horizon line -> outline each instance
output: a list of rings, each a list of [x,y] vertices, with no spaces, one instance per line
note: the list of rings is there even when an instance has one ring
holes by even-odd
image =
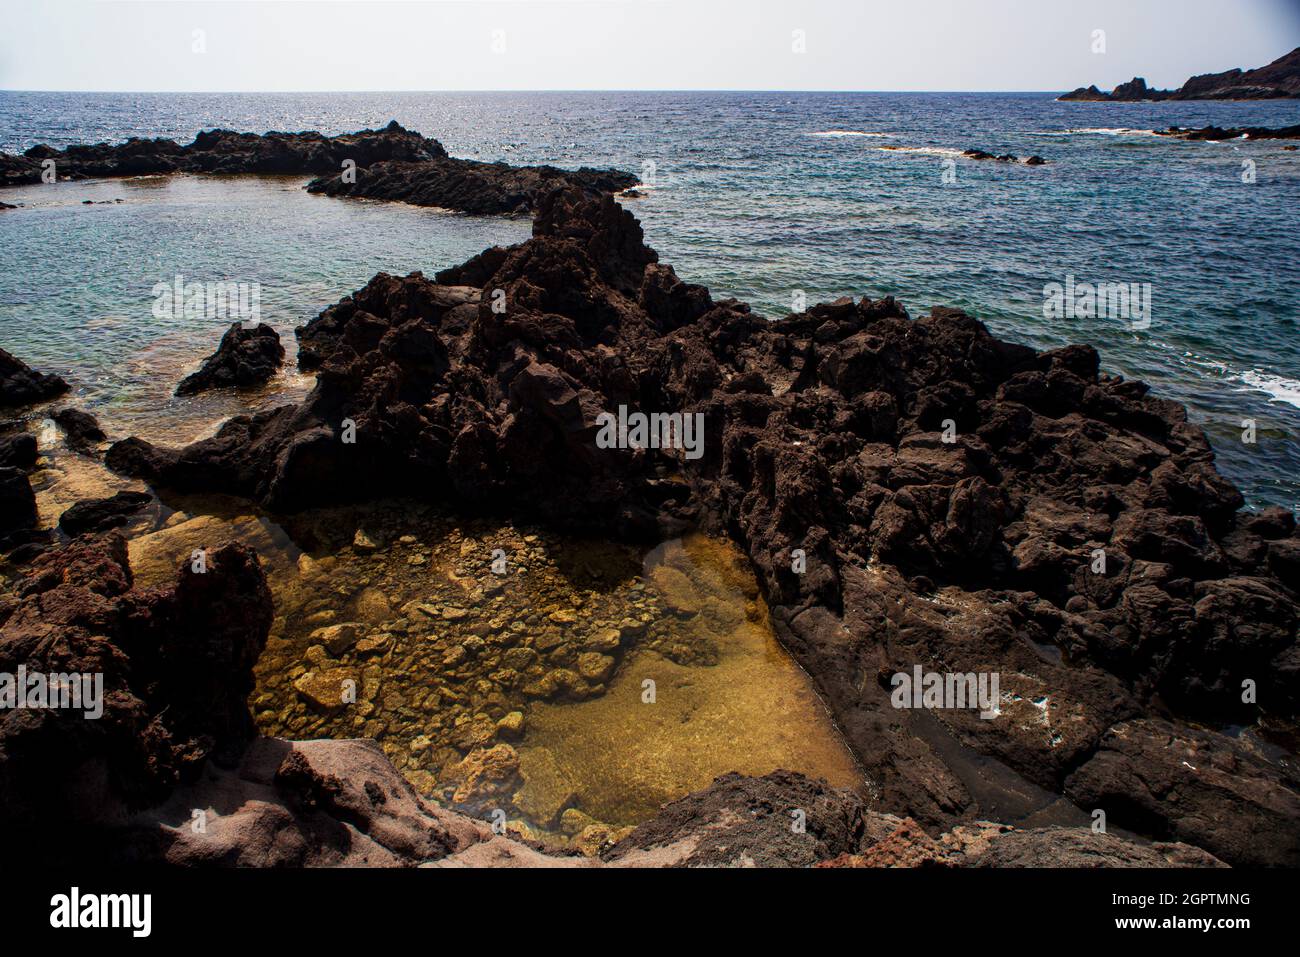
[[[821,93],[842,94],[1004,94],[1049,95],[1073,91],[1071,90],[975,89],[954,90],[936,89],[879,89],[815,88],[802,89],[754,88],[497,88],[429,89],[287,90],[270,89],[250,90],[161,90],[115,89],[88,90],[84,89],[33,89],[0,87],[0,93],[70,93],[81,94],[216,95],[380,94],[409,93],[445,94],[464,93],[763,93],[786,94]]]

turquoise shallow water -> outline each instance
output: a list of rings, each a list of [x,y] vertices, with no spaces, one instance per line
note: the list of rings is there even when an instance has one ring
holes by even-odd
[[[1274,142],[1184,143],[1143,132],[1167,126],[1300,124],[1300,103],[1057,104],[1049,95],[700,93],[180,95],[0,93],[0,150],[160,134],[189,140],[199,128],[351,130],[397,120],[443,142],[454,155],[523,162],[607,165],[654,173],[648,199],[633,202],[651,243],[682,275],[776,317],[790,310],[793,289],[803,289],[809,302],[841,295],[896,294],[915,315],[934,304],[960,305],[1002,335],[1043,348],[1081,340],[1099,347],[1105,368],[1150,380],[1162,393],[1185,402],[1213,437],[1222,467],[1256,504],[1300,502],[1300,339],[1295,335],[1300,282],[1295,235],[1300,199],[1300,155]],[[178,178],[9,190],[3,199],[32,205],[0,215],[0,343],[32,362],[68,374],[90,404],[125,430],[184,439],[203,432],[247,401],[239,396],[170,399],[176,378],[210,349],[220,331],[209,322],[153,319],[151,287],[174,276],[261,282],[263,318],[286,332],[380,271],[435,271],[494,243],[516,242],[528,234],[527,223],[306,196],[298,179]],[[1044,319],[1043,286],[1071,275],[1080,280],[1151,283],[1151,326],[1135,332],[1121,319]],[[976,163],[951,155],[967,147],[1048,158],[1045,167]],[[1240,442],[1242,418],[1258,421],[1259,443]],[[276,386],[292,394],[308,384],[288,375]],[[1247,159],[1254,165],[1255,183],[1240,180]],[[82,206],[86,198],[121,203]]]

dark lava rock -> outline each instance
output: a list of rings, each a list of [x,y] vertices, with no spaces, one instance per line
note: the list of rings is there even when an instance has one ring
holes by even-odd
[[[570,172],[549,166],[513,167],[503,164],[449,158],[433,163],[384,162],[357,171],[351,183],[341,173],[315,180],[307,186],[309,192],[333,196],[361,197],[403,202],[418,206],[441,207],[478,215],[495,214],[523,215],[532,212],[540,195],[566,184],[594,192],[615,192],[634,185],[639,181],[635,175],[614,170],[582,169]]]
[[[1106,101],[1110,99],[1110,94],[1101,90],[1094,84],[1085,88],[1081,87],[1060,96],[1057,100],[1064,101]]]
[[[65,408],[54,413],[52,419],[63,430],[68,446],[76,451],[88,454],[96,453],[98,443],[106,440],[107,436],[100,427],[96,418],[89,413],[75,408]]]
[[[59,521],[59,528],[71,537],[88,532],[102,532],[126,524],[131,517],[153,501],[153,497],[147,493],[127,491],[122,491],[109,498],[84,500],[76,503],[61,514]]]
[[[56,375],[40,373],[32,369],[19,359],[0,348],[0,406],[21,406],[47,400],[67,392],[69,387],[66,381]]]
[[[532,239],[508,249],[493,248],[434,278],[381,276],[307,325],[299,335],[318,384],[303,404],[232,418],[212,438],[171,450],[133,438],[112,445],[105,462],[114,470],[182,491],[233,493],[285,512],[382,493],[416,495],[468,509],[510,510],[576,531],[656,539],[691,525],[736,538],[754,565],[779,638],[812,677],[881,795],[881,809],[935,829],[984,818],[1019,825],[1053,803],[1119,724],[1158,713],[1185,722],[1251,724],[1264,716],[1293,720],[1299,709],[1300,540],[1284,519],[1241,513],[1242,496],[1216,472],[1211,446],[1180,405],[1152,396],[1146,384],[1100,373],[1096,350],[1081,344],[1043,353],[993,337],[978,319],[942,306],[915,320],[893,299],[828,302],[776,322],[682,280],[645,245],[639,223],[612,198],[569,187],[539,198]],[[894,708],[888,678],[918,666],[928,671],[1000,675],[1001,709],[991,720],[970,711]],[[598,415],[619,409],[703,415],[703,440],[692,459],[682,449],[598,448]],[[1224,791],[1197,842],[1233,864],[1232,798]],[[1114,824],[1157,836],[1172,834],[1178,809],[1159,806],[1134,826],[1118,811]],[[1259,705],[1242,700],[1247,677],[1256,682]],[[1223,739],[1224,754],[1247,750],[1242,740]],[[806,571],[793,570],[792,550],[803,549]]]
[[[102,674],[102,715],[92,721],[82,710],[46,708],[7,709],[0,714],[0,829],[13,841],[58,855],[78,853],[75,848],[59,849],[53,836],[73,831],[90,845],[99,829],[119,822],[125,812],[158,803],[182,780],[194,780],[207,757],[227,764],[238,759],[254,732],[245,700],[253,687],[252,668],[265,643],[272,617],[272,598],[255,555],[243,545],[215,547],[205,573],[195,573],[186,563],[174,587],[141,591],[133,588],[125,540],[115,531],[104,537],[83,537],[36,558],[14,601],[0,612],[0,672]]]
[[[307,190],[328,195],[387,199],[478,214],[526,213],[543,192],[566,185],[597,192],[614,192],[638,183],[637,176],[614,170],[562,170],[549,166],[521,167],[452,158],[438,141],[407,130],[394,121],[382,130],[368,130],[328,137],[316,132],[251,134],[222,130],[202,131],[190,145],[180,145],[170,140],[133,138],[122,144],[78,145],[59,151],[40,144],[20,156],[0,153],[0,187],[40,182],[43,160],[52,159],[61,179],[100,178],[181,172],[208,173],[316,174],[319,178],[310,183]]]
[[[963,157],[974,160],[991,160],[1009,163],[1023,163],[1027,165],[1037,166],[1046,164],[1046,160],[1036,155],[1022,159],[1012,154],[997,155],[978,149],[968,149],[963,151]]]
[[[1015,830],[990,840],[988,849],[965,864],[982,868],[1028,867],[1037,868],[1153,868],[1227,867],[1223,862],[1202,850],[1183,843],[1158,842],[1141,844],[1110,834],[1093,832],[1089,829],[1055,828]]]
[[[1194,844],[1235,865],[1296,867],[1300,862],[1300,775],[1289,761],[1273,761],[1242,749],[1233,738],[1211,732],[1175,726],[1157,718],[1122,723],[1108,731],[1098,751],[1067,780],[1067,792],[1081,807],[1105,809],[1109,823]]]
[[[1242,138],[1258,140],[1265,139],[1300,139],[1300,125],[1279,128],[1247,127],[1221,128],[1213,125],[1207,127],[1191,129],[1174,126],[1162,131],[1156,131],[1157,135],[1167,136],[1181,139],[1199,141],[1219,141]]]
[[[36,437],[29,432],[16,432],[8,434],[0,434],[0,468],[17,468],[25,471],[30,469],[35,465],[38,455],[38,447]]]
[[[348,159],[363,167],[381,161],[431,161],[447,157],[440,143],[404,129],[394,121],[382,130],[368,130],[328,137],[316,132],[251,134],[218,129],[199,133],[191,144],[183,145],[164,139],[132,138],[121,144],[74,145],[60,151],[39,144],[20,156],[0,154],[0,181],[4,186],[39,182],[43,160],[53,160],[59,179],[109,178],[179,172],[293,174],[337,172]]]
[[[283,362],[285,351],[276,332],[270,326],[261,324],[248,329],[239,321],[233,323],[223,336],[216,352],[206,359],[199,370],[182,380],[175,391],[178,396],[192,395],[213,388],[254,386],[263,383],[273,377]]]
[[[24,532],[35,528],[38,522],[38,514],[34,492],[23,468],[11,467],[0,467],[0,546],[12,542]]]
[[[709,787],[668,804],[602,855],[607,864],[642,866],[647,863],[692,867],[1077,867],[1224,867],[1214,856],[1184,843],[1144,844],[1084,828],[1057,827],[1021,829],[985,822],[961,825],[934,838],[914,821],[866,808],[862,799],[848,791],[834,789],[794,772],[779,771],[757,778],[730,773],[719,777]]]
[[[1150,89],[1143,78],[1137,77],[1118,86],[1110,93],[1104,93],[1095,86],[1077,89],[1058,98],[1065,101],[1119,101],[1123,102],[1209,99],[1246,100],[1300,97],[1300,47],[1265,66],[1247,71],[1235,69],[1220,73],[1194,76],[1176,91]]]
[[[835,789],[790,771],[777,771],[758,779],[730,773],[717,778],[709,788],[668,804],[653,819],[641,825],[602,856],[609,861],[617,861],[634,849],[645,850],[691,841],[695,845],[677,863],[681,866],[806,866],[859,849],[865,830],[863,801],[848,791]],[[797,830],[795,812],[802,812],[803,831]]]

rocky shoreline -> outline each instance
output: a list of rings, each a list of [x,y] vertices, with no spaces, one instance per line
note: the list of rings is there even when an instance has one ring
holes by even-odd
[[[1297,717],[1300,539],[1289,511],[1242,512],[1242,496],[1216,472],[1208,441],[1179,405],[1151,396],[1144,384],[1101,374],[1096,351],[1079,345],[1044,353],[993,338],[977,319],[947,308],[913,320],[895,300],[840,300],[773,322],[678,278],[644,242],[638,221],[609,196],[570,186],[537,196],[532,240],[485,252],[434,277],[380,275],[298,331],[301,367],[317,371],[317,387],[303,403],[227,421],[215,436],[178,450],[127,438],[108,449],[107,465],[162,490],[235,494],[281,514],[387,494],[451,502],[464,513],[517,514],[562,529],[647,541],[696,527],[732,537],[748,554],[781,641],[813,679],[879,795],[873,806],[789,776],[730,780],[670,806],[601,857],[658,863],[1034,863],[1294,865],[1300,861],[1300,778],[1257,731],[1290,732]],[[104,671],[120,694],[103,740],[49,721],[7,716],[0,747],[8,821],[42,834],[52,825],[39,795],[67,770],[45,768],[39,755],[73,747],[95,771],[93,789],[67,783],[60,820],[88,820],[117,849],[127,821],[142,825],[142,859],[244,863],[538,862],[538,850],[423,803],[393,769],[353,742],[258,742],[248,754],[247,677],[265,639],[266,590],[252,555],[233,546],[213,554],[218,574],[186,575],[171,589],[135,592],[119,539],[83,536],[38,558],[0,632],[2,662]],[[994,721],[965,710],[903,710],[891,704],[890,676],[914,669],[1001,674],[1002,706]],[[674,449],[599,449],[597,416],[620,407],[704,416],[702,455],[690,460]],[[247,799],[221,842],[151,810],[179,783]],[[189,651],[157,660],[169,640],[159,625],[180,621],[196,632],[207,662],[206,722],[167,685],[189,674]],[[819,808],[816,847],[786,838],[788,794]],[[253,834],[294,834],[285,859]],[[1087,828],[1095,811],[1138,842]],[[756,801],[770,809],[760,822],[731,819]]]
[[[251,134],[224,130],[201,131],[192,143],[183,145],[167,139],[132,138],[121,144],[74,145],[62,150],[39,144],[20,155],[0,153],[0,187],[36,184],[52,174],[59,180],[130,177],[179,173],[293,175],[311,174],[319,177],[307,185],[309,193],[390,200],[477,214],[527,215],[541,194],[562,185],[612,193],[636,185],[638,177],[618,170],[562,170],[550,166],[520,167],[450,157],[440,142],[407,130],[394,120],[381,130],[366,130],[329,137],[317,132]]]
[[[1058,97],[1062,101],[1111,102],[1136,102],[1178,100],[1256,100],[1300,97],[1300,47],[1265,66],[1247,71],[1238,68],[1220,73],[1193,76],[1178,90],[1158,90],[1149,88],[1144,78],[1136,77],[1107,93],[1094,86],[1082,87]]]
[[[558,526],[649,539],[693,525],[729,534],[749,553],[782,640],[814,679],[888,809],[936,829],[984,817],[1023,822],[1063,810],[1106,808],[1117,826],[1194,843],[1234,864],[1294,862],[1297,853],[1295,773],[1249,740],[1208,729],[1295,719],[1297,537],[1287,512],[1241,513],[1241,495],[1215,471],[1208,442],[1177,405],[1151,396],[1143,384],[1099,374],[1096,351],[1079,345],[1043,354],[993,338],[977,320],[949,309],[913,321],[896,301],[837,301],[773,323],[678,279],[642,241],[640,225],[611,199],[562,190],[542,201],[530,242],[487,252],[435,278],[380,276],[300,331],[319,385],[304,404],[229,421],[215,437],[175,451],[128,438],[109,449],[109,466],[164,488],[235,493],[284,512],[385,490],[454,501],[467,510],[513,508]],[[1003,674],[1004,721],[982,721],[970,712],[908,712],[891,707],[885,678],[918,665]],[[598,451],[595,416],[617,406],[703,413],[706,451],[698,464],[652,450]],[[1255,681],[1261,706],[1242,701],[1242,680]],[[355,446],[340,441],[343,419],[355,423]],[[792,550],[804,549],[807,572],[792,572]],[[1091,571],[1097,549],[1105,550],[1105,572]],[[503,290],[506,311],[493,311],[493,290]],[[1156,768],[1168,781],[1146,792]]]

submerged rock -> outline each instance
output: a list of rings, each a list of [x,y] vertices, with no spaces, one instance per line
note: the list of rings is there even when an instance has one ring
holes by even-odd
[[[131,517],[153,502],[153,496],[143,492],[122,491],[109,498],[85,500],[78,502],[62,513],[59,519],[59,528],[71,537],[88,532],[101,532],[127,524]]]
[[[96,418],[89,413],[75,408],[65,408],[54,413],[52,419],[63,430],[68,446],[74,450],[86,454],[94,454],[97,450],[98,444],[106,440],[107,436],[100,427]]]
[[[251,670],[269,629],[273,605],[257,560],[241,545],[216,548],[204,574],[183,566],[176,585],[141,591],[133,586],[125,539],[115,532],[79,538],[37,559],[14,599],[0,604],[0,669],[104,673],[101,718],[88,722],[79,711],[33,708],[9,712],[0,729],[0,819],[11,849],[53,862],[167,864],[178,866],[713,866],[719,864],[801,866],[822,863],[862,866],[1085,863],[1200,866],[1215,860],[1184,845],[1141,846],[1085,831],[1018,831],[1001,825],[967,825],[934,839],[908,822],[867,809],[861,798],[787,771],[753,779],[727,774],[705,790],[675,802],[636,830],[607,826],[574,807],[575,794],[543,749],[518,754],[507,744],[476,748],[451,769],[458,799],[484,813],[509,808],[512,792],[540,819],[557,822],[573,847],[563,853],[494,833],[491,824],[434,806],[422,798],[373,741],[253,739],[245,700],[252,685]],[[77,841],[55,840],[69,826],[77,828]],[[413,743],[413,754],[431,748],[427,739]],[[426,771],[411,775],[432,786]]]

